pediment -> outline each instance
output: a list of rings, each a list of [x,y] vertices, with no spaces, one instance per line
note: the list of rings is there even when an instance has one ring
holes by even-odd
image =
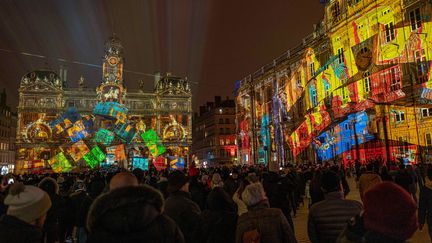
[[[53,91],[57,92],[61,91],[61,88],[56,87],[51,83],[46,81],[40,80],[41,81],[37,81],[30,83],[26,84],[22,84],[20,88],[20,91]]]

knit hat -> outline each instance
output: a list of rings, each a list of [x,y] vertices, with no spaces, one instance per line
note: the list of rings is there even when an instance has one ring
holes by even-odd
[[[189,180],[189,178],[183,173],[179,171],[175,171],[171,173],[168,178],[168,185],[167,189],[169,193],[175,192],[180,190],[181,186],[182,188]]]
[[[16,183],[10,187],[9,193],[5,199],[4,204],[9,206],[8,209],[7,214],[15,217],[25,222],[30,223],[37,219],[46,213],[50,209],[51,205],[51,201],[47,193],[40,189],[34,186],[26,186],[20,183]]]
[[[264,200],[267,200],[266,194],[263,187],[261,183],[257,182],[246,186],[242,194],[242,200],[248,207],[253,206]]]
[[[407,240],[414,234],[418,227],[416,210],[417,208],[416,204],[410,194],[401,187],[391,182],[383,182],[378,184],[366,192],[363,199],[364,207],[364,212],[363,216],[365,229],[378,233],[391,238],[402,240]]]

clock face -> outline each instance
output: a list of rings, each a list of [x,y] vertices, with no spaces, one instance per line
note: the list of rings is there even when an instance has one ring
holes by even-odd
[[[110,57],[108,61],[109,61],[110,65],[114,66],[115,65],[118,63],[118,59],[115,57]]]
[[[372,62],[372,53],[370,49],[366,47],[363,47],[357,54],[355,60],[357,66],[359,70],[364,71],[369,67]]]

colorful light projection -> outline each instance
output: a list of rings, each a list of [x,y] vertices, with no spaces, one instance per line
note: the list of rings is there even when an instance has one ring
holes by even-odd
[[[72,166],[65,156],[63,152],[61,152],[59,153],[48,161],[48,162],[52,169],[55,173],[68,172],[72,169]]]
[[[261,122],[261,136],[262,146],[260,147],[259,154],[259,158],[260,156],[259,162],[263,164],[267,164],[268,162],[268,150],[270,150],[270,139],[269,122],[269,118],[268,114],[264,114],[262,117]]]
[[[112,164],[117,161],[117,162],[126,160],[125,149],[124,145],[122,144],[120,145],[108,147],[106,148],[107,158],[106,156],[106,161],[108,164]]]
[[[101,116],[107,119],[116,120],[120,122],[124,123],[127,121],[127,117],[128,109],[123,105],[116,102],[99,102],[101,103],[97,103],[93,111],[93,114],[96,115]]]
[[[146,158],[138,157],[134,157],[132,160],[132,165],[133,169],[138,168],[145,171],[148,171],[148,159]]]
[[[149,149],[150,153],[155,157],[156,157],[166,152],[166,150],[164,146],[161,143],[155,131],[151,129],[141,134],[141,136],[144,142]]]
[[[96,142],[104,145],[107,146],[111,145],[112,141],[113,142],[115,135],[114,133],[106,129],[102,128],[100,128],[96,134],[94,138],[95,143]]]
[[[168,158],[170,162],[170,168],[174,170],[183,169],[184,169],[185,163],[184,159],[181,157],[168,157]]]
[[[52,129],[56,134],[60,134],[67,129],[74,125],[75,122],[81,119],[81,115],[78,112],[75,107],[70,107],[66,112],[61,115],[61,117],[49,123]]]
[[[90,152],[83,156],[84,159],[90,167],[90,168],[94,168],[106,158],[106,156],[98,146],[95,146]]]
[[[163,170],[167,168],[166,159],[166,158],[162,156],[158,156],[157,158],[153,160],[153,166],[157,169],[155,170],[159,171]]]
[[[70,147],[66,149],[67,152],[75,162],[79,161],[84,155],[90,152],[90,150],[83,140],[79,140],[79,141],[75,143]]]
[[[127,122],[120,122],[118,121],[114,128],[114,133],[118,135],[117,136],[125,142],[129,144],[131,143],[134,138],[136,134],[136,130],[135,126],[132,125]]]
[[[72,142],[74,143],[85,138],[89,135],[89,133],[81,120],[77,120],[71,127],[67,129],[67,133]]]
[[[314,139],[313,144],[318,157],[319,161],[325,161],[330,160],[334,158],[339,155],[351,150],[356,147],[356,142],[358,146],[374,139],[374,135],[370,134],[367,126],[369,121],[367,114],[364,111],[359,113],[349,115],[347,119],[341,122],[327,131],[321,134]]]

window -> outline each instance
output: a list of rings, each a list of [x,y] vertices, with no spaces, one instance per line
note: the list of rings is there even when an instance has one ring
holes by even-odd
[[[388,43],[395,39],[395,33],[394,26],[393,22],[391,22],[385,25],[385,37],[386,43]]]
[[[369,93],[371,90],[371,82],[370,75],[369,71],[365,71],[367,72],[364,72],[363,77],[363,88],[365,93]]]
[[[227,117],[225,120],[226,125],[227,124],[231,123],[230,122],[230,121]]]
[[[220,134],[223,134],[223,128],[220,128],[219,131]]]
[[[231,132],[229,128],[226,128],[225,130],[225,134],[230,134]]]
[[[344,52],[343,48],[339,48],[341,49],[338,49],[338,64],[343,64],[344,62]]]
[[[222,118],[219,119],[219,124],[223,124],[224,123]]]
[[[342,88],[342,96],[343,100],[345,100],[349,98],[349,91],[348,93],[347,88]]]
[[[313,61],[310,65],[310,71],[311,77],[315,75],[314,63]]]
[[[225,142],[227,145],[230,145],[231,143],[230,139],[227,138]]]
[[[416,63],[417,63],[417,82],[419,83],[423,83],[428,81],[429,66],[427,62],[425,62],[426,60],[424,48],[420,50],[416,50],[414,54]]]
[[[401,122],[405,121],[405,115],[403,111],[396,111],[396,113],[395,118],[396,122]]]
[[[391,91],[395,91],[401,89],[399,73],[399,71],[398,67],[395,67],[390,69],[390,81],[391,79],[390,87]]]
[[[224,140],[222,139],[220,139],[220,145],[224,145]]]
[[[327,97],[330,93],[330,84],[329,83],[325,81],[324,86],[325,96]]]
[[[426,133],[425,136],[425,140],[426,146],[432,146],[432,138],[430,133]]]
[[[432,108],[423,108],[422,111],[422,116],[423,118],[428,117],[432,117]]]
[[[69,101],[68,103],[68,107],[75,107],[75,105],[73,101]]]
[[[411,26],[411,28],[413,31],[419,29],[421,26],[421,18],[420,9],[418,8],[409,13],[409,17]]]
[[[311,101],[313,106],[317,106],[318,105],[317,98],[317,94],[315,89],[314,89],[312,90],[311,91]]]
[[[335,21],[337,21],[338,20],[340,15],[340,11],[339,2],[335,2],[331,9],[332,16]]]
[[[297,85],[298,87],[302,87],[301,73],[299,71],[297,75],[297,81],[296,79]]]

